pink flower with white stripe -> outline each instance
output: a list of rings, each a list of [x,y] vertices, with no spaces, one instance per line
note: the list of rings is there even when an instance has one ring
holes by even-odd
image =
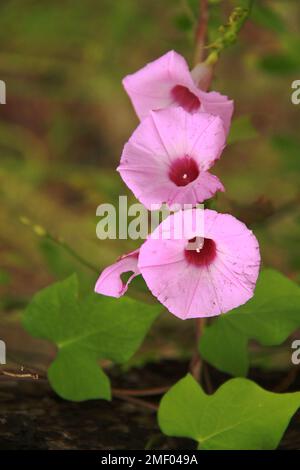
[[[97,283],[95,289],[96,293],[118,297],[123,294],[127,287],[120,280],[121,273],[128,271],[133,272],[135,276],[140,272],[152,294],[172,313],[182,319],[215,316],[229,311],[247,302],[253,295],[259,271],[260,263],[259,245],[253,233],[241,222],[229,214],[221,214],[211,210],[192,209],[192,211],[179,211],[165,219],[141,246],[139,252],[127,255],[130,266],[122,265],[124,258],[104,270]],[[203,217],[202,228],[196,234],[191,224],[192,216],[197,217]],[[178,224],[183,226],[182,235],[179,239],[171,235],[175,232],[171,228]],[[170,233],[166,238],[158,235],[162,233]]]
[[[203,112],[219,116],[222,120],[226,134],[228,133],[233,112],[233,101],[217,92],[206,92],[198,87],[204,84],[199,75],[199,66],[191,73],[184,58],[174,51],[170,51],[158,59],[150,63],[135,73],[124,78],[123,85],[131,100],[134,108],[139,118],[142,119],[146,117],[151,110],[157,110],[172,106],[180,106],[190,113]]]
[[[151,210],[152,205],[167,203],[170,207],[174,204],[197,204],[213,196],[218,191],[224,191],[224,187],[217,177],[211,174],[209,170],[220,157],[225,144],[225,134],[222,123],[219,117],[204,113],[189,114],[182,108],[178,107],[151,112],[139,125],[124,148],[118,169],[123,180],[141,203]]]

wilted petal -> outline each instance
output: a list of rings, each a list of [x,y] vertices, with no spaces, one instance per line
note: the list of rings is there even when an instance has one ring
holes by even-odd
[[[105,269],[101,274],[96,284],[95,288],[95,292],[101,294],[113,297],[121,297],[127,290],[129,284],[133,278],[137,276],[140,272],[137,264],[138,260],[139,250],[136,250],[128,254],[124,255],[115,263]],[[126,283],[122,282],[121,275],[125,273],[132,273],[132,274]]]

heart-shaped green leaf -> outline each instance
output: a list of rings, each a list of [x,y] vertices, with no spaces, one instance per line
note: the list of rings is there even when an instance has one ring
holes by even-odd
[[[23,325],[32,336],[42,338],[55,343],[59,351],[56,358],[48,370],[48,378],[53,389],[63,398],[75,401],[99,398],[110,399],[111,394],[109,380],[98,364],[98,359],[109,359],[117,363],[124,363],[137,351],[152,323],[158,315],[160,307],[147,305],[129,298],[114,299],[93,294],[82,300],[78,300],[78,278],[74,275],[61,282],[56,283],[36,294],[26,310],[23,321]]]
[[[170,389],[163,398],[160,404],[158,417],[161,430],[168,436],[187,437],[197,441],[199,449],[214,450],[271,450],[277,447],[286,428],[292,416],[300,405],[300,392],[295,393],[279,394],[266,391],[253,382],[243,378],[231,379],[224,384],[212,395],[207,395],[191,375],[187,375]]]

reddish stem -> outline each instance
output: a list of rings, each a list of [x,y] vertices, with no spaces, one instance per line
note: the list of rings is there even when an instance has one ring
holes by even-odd
[[[162,387],[152,388],[136,390],[130,389],[118,389],[114,388],[112,389],[112,393],[116,395],[123,395],[135,397],[146,396],[150,396],[161,395],[168,391],[169,390],[171,386],[166,386]]]
[[[149,410],[157,412],[159,406],[151,402],[149,402],[145,400],[131,396],[124,395],[123,393],[119,394],[114,393],[113,396],[118,399],[126,401],[135,405],[143,407],[149,409]]]
[[[151,396],[160,395],[166,392],[171,386],[166,386],[162,387],[143,389],[139,390],[123,389],[118,389],[112,388],[112,396],[119,399],[123,400],[136,405],[144,407],[153,411],[157,411],[158,405],[141,399],[136,397],[145,396]],[[43,382],[48,383],[47,377],[39,373],[26,371],[21,367],[20,371],[12,370],[0,370],[0,381],[5,382]]]
[[[199,6],[199,16],[195,39],[196,45],[194,59],[194,64],[196,65],[204,60],[205,56],[205,46],[207,35],[208,30],[209,8],[209,4],[208,0],[201,0]]]
[[[205,324],[205,318],[197,318],[195,321],[195,337],[196,341],[195,350],[192,358],[190,364],[190,371],[193,376],[197,381],[201,381],[202,367],[202,360],[200,356],[199,349],[199,342],[203,332]]]

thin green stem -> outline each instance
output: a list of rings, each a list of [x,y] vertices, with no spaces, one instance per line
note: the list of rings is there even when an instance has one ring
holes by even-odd
[[[206,60],[206,65],[214,66],[217,62],[221,53],[228,47],[236,42],[240,31],[249,17],[255,0],[249,0],[248,8],[237,7],[233,9],[232,13],[230,15],[227,23],[219,28],[219,35],[217,39],[210,45],[208,47],[211,51],[208,56]]]
[[[62,238],[56,237],[49,232],[43,227],[40,225],[32,223],[32,221],[26,217],[20,217],[20,222],[27,226],[31,228],[36,235],[40,237],[48,240],[55,244],[64,250],[81,264],[92,271],[98,274],[99,273],[99,269],[91,263],[85,259],[70,246],[65,242]]]
[[[46,238],[50,241],[63,249],[81,264],[94,272],[98,274],[99,273],[99,269],[91,263],[85,259],[63,240],[55,237],[47,232]]]

